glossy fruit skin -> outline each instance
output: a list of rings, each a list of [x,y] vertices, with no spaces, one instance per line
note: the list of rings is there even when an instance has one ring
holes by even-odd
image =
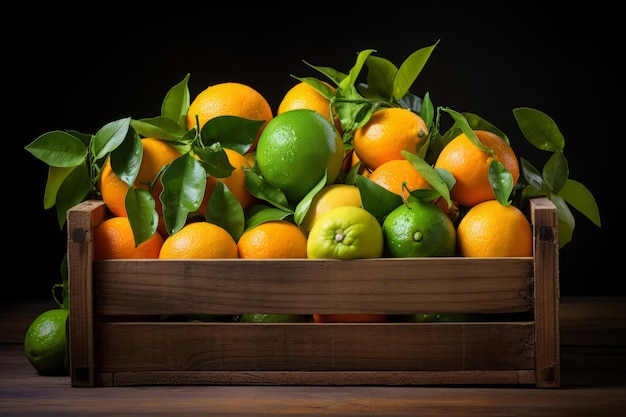
[[[230,259],[238,257],[236,242],[228,232],[223,228],[217,225],[203,221],[186,224],[182,229],[165,239],[159,254],[159,259]]]
[[[391,160],[404,158],[401,152],[403,150],[417,155],[421,146],[427,139],[429,132],[425,122],[420,116],[408,109],[395,107],[393,108],[385,108],[374,113],[366,124],[357,129],[354,134],[353,141],[354,150],[363,165],[370,171],[375,169],[383,163]]]
[[[340,172],[343,160],[343,145],[341,137],[332,124],[318,112],[308,109],[296,109],[277,115],[266,126],[259,138],[256,151],[256,158],[259,170],[265,180],[282,191],[288,200],[298,202],[320,181],[328,168],[327,184],[333,183]]]
[[[496,199],[489,178],[489,166],[494,158],[505,166],[512,176],[513,186],[517,183],[519,176],[519,164],[515,153],[511,146],[505,142],[503,138],[492,132],[481,130],[475,130],[474,132],[480,141],[485,147],[493,149],[494,157],[480,149],[463,133],[451,140],[441,151],[433,167],[447,169],[455,178],[456,182],[450,191],[451,198],[462,206],[471,207],[481,202]]]
[[[207,87],[196,96],[190,104],[187,115],[187,128],[190,129],[196,127],[196,115],[201,129],[207,121],[220,116],[236,116],[251,120],[265,120],[259,131],[249,151],[254,151],[260,133],[273,117],[273,113],[270,104],[262,94],[257,90],[246,84],[235,82],[224,82],[216,84]]]
[[[401,196],[405,197],[412,191],[419,189],[432,189],[432,187],[416,169],[412,165],[407,159],[397,159],[385,162],[367,175],[369,179],[389,191]],[[403,182],[406,189],[403,189]]]
[[[310,231],[307,243],[307,252],[308,258],[317,259],[355,259],[380,258],[383,253],[383,236],[382,229],[376,218],[364,208],[353,206],[340,206],[332,209],[320,216]]]
[[[93,231],[94,249],[94,260],[113,259],[157,259],[164,240],[158,231],[153,234],[150,238],[139,245],[135,247],[135,240],[131,226],[128,217],[122,216],[118,216],[109,218],[95,227]]]
[[[348,184],[330,184],[320,190],[312,200],[308,210],[299,227],[308,235],[313,225],[321,215],[333,208],[341,206],[350,205],[358,207],[362,207],[361,195],[357,186]]]
[[[43,312],[31,322],[27,330],[24,341],[24,351],[27,358],[33,367],[42,375],[69,375],[69,358],[68,343],[67,322],[69,315],[69,309],[54,308]]]
[[[273,221],[267,221],[247,230],[242,234],[237,242],[238,254],[238,258],[261,259],[307,258],[307,238],[303,231],[295,224],[286,220],[275,220]]]
[[[532,226],[522,211],[511,204],[504,206],[496,200],[490,200],[478,204],[469,209],[461,219],[457,227],[457,241],[458,251],[461,256],[472,257],[520,257],[533,256],[533,235]]]
[[[416,200],[411,200],[399,206],[385,217],[382,228],[385,241],[385,255],[393,258],[418,257],[432,257],[451,256],[455,254],[456,246],[456,230],[450,218],[441,210],[433,204]]]

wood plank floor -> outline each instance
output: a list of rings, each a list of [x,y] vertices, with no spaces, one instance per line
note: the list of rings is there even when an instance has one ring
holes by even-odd
[[[184,416],[188,415],[259,416],[415,416],[585,416],[626,416],[626,297],[562,297],[560,319],[561,341],[561,387],[557,389],[539,389],[532,387],[400,387],[366,386],[335,387],[279,386],[187,386],[72,388],[68,377],[46,377],[38,375],[24,356],[22,342],[27,327],[38,314],[55,305],[49,301],[33,301],[3,304],[0,311],[0,415],[19,416]]]

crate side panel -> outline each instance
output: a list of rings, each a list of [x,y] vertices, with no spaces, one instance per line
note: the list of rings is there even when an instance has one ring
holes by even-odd
[[[532,341],[534,329],[531,322],[517,323],[463,323],[307,324],[285,323],[278,324],[210,323],[103,323],[97,325],[96,341],[97,372],[170,371],[404,371],[425,370],[429,371],[454,370],[509,370],[534,369],[534,356]]]
[[[388,259],[336,261],[332,260],[189,260],[185,261],[145,260],[103,261],[94,264],[96,302],[97,314],[194,314],[288,313],[293,314],[328,313],[368,313],[405,314],[420,312],[461,312],[494,313],[530,311],[532,307],[533,258],[422,258],[418,259]]]

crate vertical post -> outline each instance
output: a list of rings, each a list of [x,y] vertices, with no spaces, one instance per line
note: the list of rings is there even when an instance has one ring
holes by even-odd
[[[94,348],[93,273],[93,239],[92,232],[94,227],[103,221],[107,213],[105,204],[101,201],[88,201],[67,212],[68,238],[67,239],[70,311],[69,318],[69,346],[71,359],[71,366],[70,373],[72,386],[81,387],[93,387],[95,383],[94,376]]]
[[[531,223],[535,225],[534,236],[534,271],[535,276],[534,291],[534,301],[536,360],[536,386],[540,388],[560,387],[560,346],[559,323],[559,266],[558,227],[557,212],[553,203],[546,197],[531,199]]]

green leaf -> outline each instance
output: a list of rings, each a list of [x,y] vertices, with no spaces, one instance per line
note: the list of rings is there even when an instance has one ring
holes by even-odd
[[[439,172],[436,170],[421,158],[402,149],[401,153],[432,187],[436,190],[438,194],[444,198],[450,208],[452,204],[450,196],[450,189],[445,181],[440,177]]]
[[[130,224],[132,229],[136,247],[149,239],[156,233],[158,225],[158,214],[156,210],[156,205],[151,193],[144,189],[132,187],[130,187],[125,198],[125,206]]]
[[[391,62],[385,58],[369,55],[365,63],[368,69],[366,81],[367,85],[360,90],[367,99],[375,99],[390,102],[394,99],[394,81],[398,68]]]
[[[513,109],[514,116],[521,131],[528,141],[534,146],[539,149],[547,151],[563,151],[565,144],[565,139],[554,120],[544,113],[538,110],[526,107]]]
[[[549,196],[550,200],[554,203],[557,208],[557,223],[559,248],[563,247],[572,240],[573,232],[575,228],[575,219],[571,212],[567,203],[559,194],[551,193]]]
[[[459,128],[468,138],[471,142],[481,150],[486,153],[493,157],[494,153],[493,149],[487,147],[482,144],[468,122],[464,115],[451,109],[447,108],[443,108],[442,111],[446,112],[452,117],[455,122],[453,126],[450,130],[451,131],[455,128]]]
[[[293,212],[289,205],[288,201],[283,192],[278,188],[268,182],[252,169],[244,168],[246,187],[253,196],[270,204],[284,211]]]
[[[144,137],[147,137],[173,141],[181,139],[187,132],[186,128],[182,127],[174,120],[170,118],[162,116],[151,118],[146,118],[138,120],[131,120],[130,124],[136,132]]]
[[[208,175],[218,178],[226,178],[230,176],[235,169],[230,163],[226,153],[219,142],[207,147],[194,147],[193,150],[199,161],[201,163]]]
[[[596,201],[591,193],[584,185],[577,181],[570,179],[568,179],[560,190],[559,195],[569,204],[585,216],[597,226],[601,228],[601,223],[599,211]]]
[[[55,203],[56,207],[57,221],[60,228],[62,229],[67,219],[67,211],[84,200],[88,196],[91,186],[89,171],[86,164],[81,164],[73,169],[60,186],[58,190]]]
[[[249,207],[245,210],[246,214],[246,222],[244,232],[262,223],[269,221],[285,219],[293,214],[292,210],[286,211],[276,207],[263,205],[254,205]]]
[[[133,186],[138,174],[141,165],[143,154],[143,146],[140,138],[131,129],[124,140],[110,154],[110,162],[112,170],[117,176],[130,186]]]
[[[201,130],[202,143],[206,146],[208,146],[220,141],[222,147],[233,149],[244,155],[250,149],[258,134],[261,127],[267,121],[263,120],[251,120],[240,117],[239,116],[218,116],[207,121]]]
[[[330,87],[325,83],[315,78],[311,77],[294,77],[294,78],[309,85],[319,92],[322,96],[330,101],[334,96],[335,90]]]
[[[561,189],[567,180],[569,175],[569,171],[568,164],[566,159],[561,151],[555,151],[544,166],[542,175],[545,186],[550,190],[559,194]]]
[[[405,96],[420,73],[428,60],[432,52],[439,42],[439,39],[436,43],[428,47],[422,48],[414,52],[402,63],[395,76],[393,83],[393,97],[395,101]]]
[[[510,145],[510,141],[506,134],[494,125],[475,114],[465,112],[461,114],[465,117],[472,130],[485,130],[496,134],[502,138],[506,143]]]
[[[354,65],[350,70],[348,76],[343,79],[339,84],[338,88],[346,90],[350,88],[355,86],[361,71],[367,59],[372,53],[377,52],[373,49],[368,49],[358,53],[356,61]]]
[[[543,179],[540,172],[528,161],[522,157],[520,159],[521,163],[520,163],[522,175],[528,184],[537,190],[542,190],[544,186]]]
[[[312,201],[316,194],[326,185],[327,179],[327,169],[322,178],[318,182],[296,206],[294,213],[294,221],[299,227],[301,223],[309,209]]]
[[[104,157],[109,153],[116,149],[125,139],[129,133],[131,117],[107,123],[97,132],[92,139],[91,144],[91,150],[94,160],[98,160]]]
[[[88,154],[88,150],[81,140],[70,134],[60,131],[51,131],[40,136],[24,148],[38,159],[50,166],[60,168],[75,167],[85,162]]]
[[[243,232],[245,223],[244,215],[244,211],[240,203],[237,199],[223,182],[218,180],[209,200],[208,203],[205,217],[208,222],[218,225],[228,231],[236,242]]]
[[[389,191],[383,187],[377,184],[366,177],[361,175],[356,178],[356,184],[360,191],[363,208],[372,214],[382,224],[384,217],[401,204],[403,200],[399,195]]]
[[[72,172],[77,167],[65,167],[61,168],[59,167],[49,166],[48,171],[48,175],[44,195],[44,209],[50,209],[56,204],[57,196],[59,189],[65,180]]]
[[[207,176],[206,172],[201,163],[189,154],[185,154],[172,162],[164,171],[161,178],[163,189],[160,195],[160,199],[163,207],[163,217],[166,229],[170,235],[175,233],[181,229],[186,223],[189,213],[197,211],[203,200],[206,187]]]
[[[497,201],[504,206],[510,204],[509,198],[513,189],[513,176],[503,164],[497,160],[493,159],[488,168],[488,178]]]
[[[316,66],[311,64],[304,60],[302,62],[308,66],[314,69],[327,77],[337,86],[346,78],[348,77],[348,75],[335,69],[330,67],[320,66]]]
[[[188,73],[183,80],[171,88],[167,93],[161,105],[161,116],[176,121],[177,125],[183,130],[187,130],[187,115],[190,104],[190,93],[188,87],[188,82],[190,78],[190,74]]]

